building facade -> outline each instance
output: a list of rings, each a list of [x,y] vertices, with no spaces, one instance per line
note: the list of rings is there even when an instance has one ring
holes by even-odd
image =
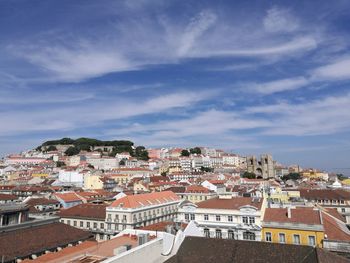
[[[211,199],[195,204],[184,200],[180,205],[177,220],[181,222],[185,222],[196,221],[204,236],[208,237],[243,240],[261,240],[261,212],[264,205],[264,200],[258,198],[222,196]]]

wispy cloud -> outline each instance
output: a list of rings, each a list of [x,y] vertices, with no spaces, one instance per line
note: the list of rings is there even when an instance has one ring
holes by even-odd
[[[247,84],[247,86],[246,91],[255,92],[266,95],[275,93],[280,92],[293,90],[298,89],[307,85],[309,82],[306,78],[302,77],[298,77],[294,78],[291,78],[272,81],[259,84],[255,83]]]
[[[350,56],[346,56],[331,63],[330,64],[319,67],[312,71],[312,79],[316,81],[329,80],[341,80],[350,79]]]
[[[271,32],[292,32],[298,29],[299,27],[299,23],[296,17],[291,14],[290,10],[284,8],[274,7],[268,10],[267,9],[267,14],[265,18],[263,20],[264,27],[266,31]]]
[[[277,104],[252,107],[246,109],[246,113],[263,114],[263,119],[273,119],[272,125],[264,131],[264,135],[288,135],[299,136],[331,134],[348,131],[350,128],[350,95],[349,93],[343,96],[332,96],[317,100],[310,101],[300,104],[295,104],[286,102]]]
[[[211,96],[211,92],[189,93],[179,93],[179,92],[142,100],[138,99],[128,99],[122,98],[118,100],[105,100],[99,102],[62,107],[58,106],[48,107],[44,110],[40,109],[22,110],[10,110],[0,113],[0,123],[7,123],[0,130],[0,135],[19,134],[23,134],[34,131],[67,131],[79,128],[98,125],[105,121],[118,120],[130,117],[141,116],[149,114],[157,114],[162,113],[176,109],[192,107],[197,103],[206,99]]]

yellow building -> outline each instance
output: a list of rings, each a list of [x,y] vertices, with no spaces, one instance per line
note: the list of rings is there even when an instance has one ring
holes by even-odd
[[[129,181],[129,175],[127,174],[111,174],[110,176],[116,181],[118,185],[123,185],[128,183]]]
[[[38,177],[36,178],[40,178],[44,179],[48,177],[50,175],[47,173],[34,173],[30,175],[35,178]]]
[[[264,195],[268,198],[270,198],[271,201],[275,203],[285,203],[283,204],[289,203],[294,199],[299,199],[300,197],[300,193],[299,191],[295,191],[283,190],[280,188],[276,188],[276,190],[272,192],[267,196],[268,195]]]
[[[101,175],[88,175],[84,177],[84,188],[87,189],[103,189],[103,182],[100,178]]]
[[[322,247],[322,242],[324,238],[324,227],[322,221],[321,210],[311,207],[299,207],[297,208],[266,208],[262,225],[262,240],[267,242],[314,246]]]

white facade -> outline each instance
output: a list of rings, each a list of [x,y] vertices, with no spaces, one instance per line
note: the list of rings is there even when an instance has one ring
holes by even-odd
[[[186,222],[195,221],[205,237],[244,240],[252,240],[261,241],[261,211],[255,207],[250,205],[244,205],[236,209],[207,208],[200,208],[196,205],[187,201],[184,201],[179,208],[177,221]]]
[[[119,167],[119,163],[117,158],[87,158],[86,162],[92,165],[97,169],[109,170],[112,169],[117,168]]]
[[[82,187],[84,183],[84,175],[78,172],[78,171],[60,170],[59,173],[58,180],[62,183],[74,184],[77,186],[78,186]]]

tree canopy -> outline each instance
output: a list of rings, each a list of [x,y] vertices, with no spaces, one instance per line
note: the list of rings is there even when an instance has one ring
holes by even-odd
[[[189,151],[184,149],[184,150],[181,151],[181,156],[186,157],[190,156],[190,152]]]
[[[301,178],[301,175],[298,173],[290,173],[288,174],[281,177],[283,178],[280,178],[284,181],[291,180],[297,180]]]
[[[190,151],[191,154],[201,154],[201,149],[198,147],[193,147],[195,148],[191,148]]]
[[[247,171],[243,173],[242,177],[245,178],[252,179],[256,179],[256,174],[252,172],[247,172]]]

